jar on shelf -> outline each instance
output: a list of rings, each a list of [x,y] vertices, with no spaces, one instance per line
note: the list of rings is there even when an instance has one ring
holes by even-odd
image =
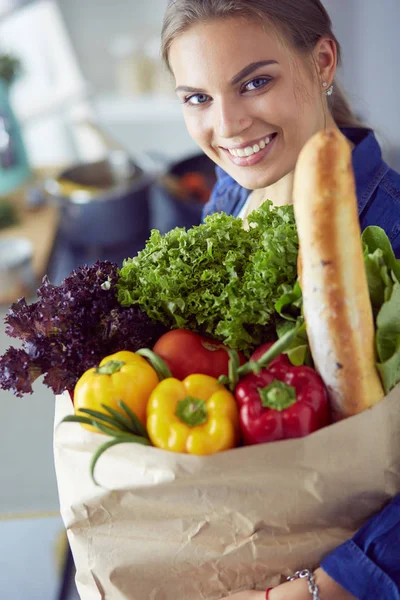
[[[164,95],[176,97],[174,89],[175,87],[173,77],[162,60],[160,43],[161,35],[159,34],[150,35],[144,45],[144,53],[152,63],[153,67],[153,93],[156,95]]]
[[[115,80],[117,93],[127,96],[136,96],[151,93],[153,89],[153,85],[154,71],[153,62],[145,53],[142,49],[140,42],[131,36],[119,36],[113,40],[110,46],[110,52],[115,60]]]

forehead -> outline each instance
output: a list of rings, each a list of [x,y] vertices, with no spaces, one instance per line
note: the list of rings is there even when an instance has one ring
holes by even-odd
[[[284,68],[289,65],[289,51],[280,35],[272,28],[256,20],[252,21],[242,18],[217,19],[206,23],[197,23],[176,38],[171,45],[169,57],[170,63],[177,85],[199,85],[204,78],[208,81],[212,81],[214,77],[218,79],[230,80],[233,76],[250,63],[267,60],[275,60]]]

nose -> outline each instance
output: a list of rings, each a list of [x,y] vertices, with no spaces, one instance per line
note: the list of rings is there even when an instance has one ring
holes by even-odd
[[[252,123],[252,119],[241,102],[235,98],[231,99],[220,99],[217,104],[217,132],[220,138],[231,139],[240,135],[250,127]]]

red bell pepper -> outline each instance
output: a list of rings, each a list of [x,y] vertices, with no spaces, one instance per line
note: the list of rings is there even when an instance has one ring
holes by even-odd
[[[240,408],[240,422],[244,443],[248,445],[301,437],[305,436],[329,424],[330,418],[327,391],[321,378],[312,368],[305,366],[293,366],[285,354],[277,356],[266,368],[261,368],[260,372],[247,374],[237,385],[235,389],[235,395]],[[254,353],[250,360],[258,360],[269,348],[272,344],[265,344]]]

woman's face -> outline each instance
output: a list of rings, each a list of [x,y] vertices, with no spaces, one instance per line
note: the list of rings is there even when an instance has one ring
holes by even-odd
[[[197,24],[175,39],[170,50],[170,64],[175,77],[178,96],[183,104],[184,116],[189,133],[207,155],[246,189],[257,189],[272,185],[293,170],[301,148],[313,134],[324,127],[325,121],[321,82],[313,77],[305,60],[282,45],[275,34],[256,22],[250,22],[240,17]]]

